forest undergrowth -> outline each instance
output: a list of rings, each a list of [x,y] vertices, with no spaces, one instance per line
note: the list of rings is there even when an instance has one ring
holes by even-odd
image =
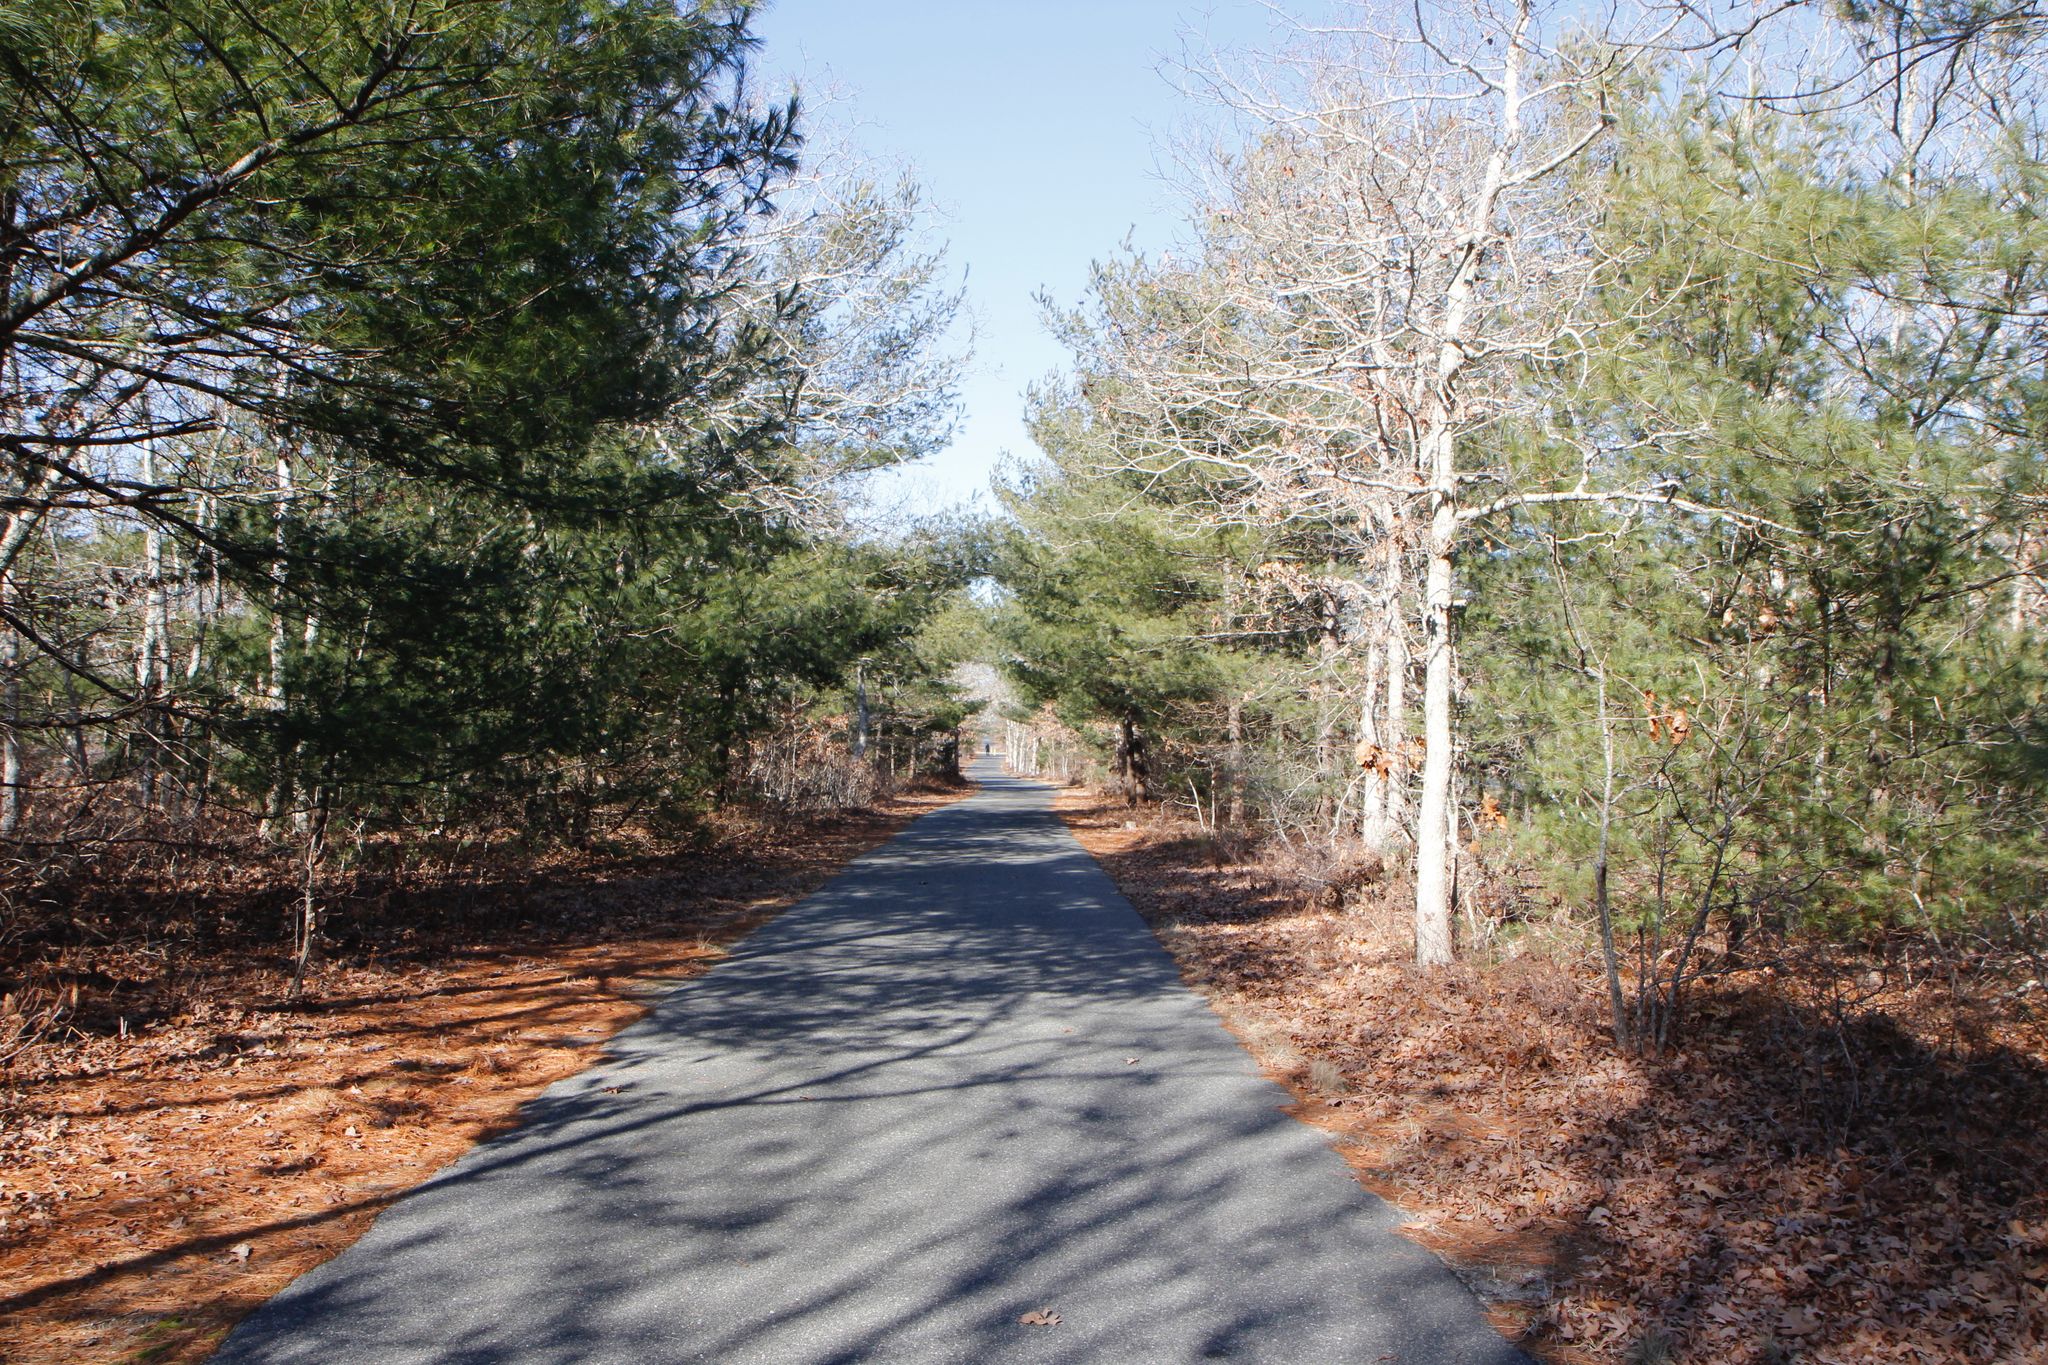
[[[1059,800],[1062,815],[1261,1064],[1297,1094],[1299,1116],[1329,1132],[1362,1181],[1403,1210],[1409,1235],[1449,1259],[1488,1302],[1497,1326],[1543,1359],[1563,1365],[1657,1365],[1661,1363],[2048,1362],[2048,1023],[2048,1001],[2037,983],[1901,952],[1776,958],[1726,973],[1696,995],[1677,1049],[1656,1060],[1618,1053],[1607,1030],[1597,959],[1585,933],[1562,919],[1436,973],[1415,967],[1409,907],[1383,885],[1313,888],[1282,857],[1222,849],[1194,824],[1133,815],[1119,800],[1076,789]]]
[[[792,818],[734,809],[716,814],[687,846],[645,837],[537,854],[513,838],[448,846],[437,858],[415,848],[401,867],[330,884],[329,946],[302,996],[287,997],[290,966],[281,929],[296,891],[289,862],[151,861],[65,888],[72,912],[20,919],[0,954],[0,976],[65,983],[62,1016],[0,1066],[0,1358],[15,1364],[203,1360],[240,1317],[360,1236],[380,1209],[480,1139],[513,1123],[520,1106],[552,1082],[590,1066],[608,1037],[640,1016],[668,984],[707,969],[731,943],[917,816],[969,790],[930,780],[866,810]]]

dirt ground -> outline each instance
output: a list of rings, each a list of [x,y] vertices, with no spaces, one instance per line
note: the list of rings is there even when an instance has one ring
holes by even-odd
[[[965,792],[908,795],[881,811],[802,824],[723,828],[711,846],[692,853],[555,859],[517,884],[470,885],[439,919],[433,895],[408,905],[403,932],[373,923],[318,972],[306,997],[287,1003],[276,951],[229,941],[197,959],[181,951],[174,981],[164,952],[107,950],[73,965],[99,994],[98,1026],[20,1053],[0,1073],[0,1359],[16,1365],[201,1361],[242,1315],[361,1235],[379,1209],[488,1134],[514,1122],[520,1106],[552,1082],[591,1065],[607,1040],[670,984],[705,969],[736,939],[917,816]]]
[[[1994,979],[1973,984],[1894,956],[1734,971],[1697,1000],[1679,1051],[1655,1062],[1618,1054],[1605,1030],[1600,981],[1568,924],[1551,945],[1425,974],[1412,966],[1405,912],[1383,892],[1346,904],[1316,903],[1273,867],[1223,856],[1202,833],[1072,790],[1058,808],[1233,1030],[1299,1098],[1299,1116],[1326,1129],[1364,1183],[1404,1211],[1410,1236],[1445,1256],[1486,1299],[1504,1333],[1558,1365],[1660,1365],[1674,1361],[1775,1365],[1867,1362],[2048,1363],[2048,1014],[2041,989]]]

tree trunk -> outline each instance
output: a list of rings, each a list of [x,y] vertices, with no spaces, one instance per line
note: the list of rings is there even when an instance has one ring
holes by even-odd
[[[1423,966],[1443,966],[1451,962],[1453,898],[1449,866],[1453,836],[1451,802],[1453,754],[1453,677],[1452,602],[1456,515],[1453,434],[1441,425],[1426,436],[1426,464],[1434,475],[1424,603],[1424,758],[1416,834],[1416,961]]]
[[[853,742],[853,753],[856,758],[865,758],[869,745],[870,714],[865,679],[865,660],[856,665],[856,712]]]
[[[1380,696],[1385,648],[1384,641],[1376,641],[1368,647],[1365,675],[1365,693],[1360,706],[1358,763],[1364,768],[1359,827],[1361,840],[1370,849],[1383,852],[1389,841],[1387,814],[1391,770],[1386,742],[1380,727]]]
[[[1347,774],[1339,751],[1338,736],[1340,699],[1337,675],[1341,647],[1339,614],[1335,594],[1325,590],[1320,611],[1317,679],[1314,685],[1317,786],[1316,816],[1333,848],[1341,836],[1342,816],[1336,793],[1346,785]]]
[[[145,811],[158,805],[158,781],[165,738],[162,709],[164,683],[168,672],[168,602],[165,582],[162,528],[153,517],[144,522],[145,547],[143,621],[136,661],[137,700],[141,709],[138,782],[140,802]],[[145,485],[155,485],[157,477],[154,443],[143,442],[140,477]]]
[[[192,635],[184,672],[186,696],[193,695],[204,669],[210,624],[223,605],[224,595],[218,553],[202,543],[197,548],[192,562],[194,586]],[[213,736],[210,723],[198,719],[188,725],[184,743],[189,769],[187,780],[189,812],[195,819],[203,812],[209,796]],[[199,523],[210,530],[218,524],[218,501],[210,494],[201,497]]]
[[[1404,562],[1400,520],[1390,515],[1386,520],[1383,577],[1384,594],[1380,741],[1387,763],[1381,828],[1384,845],[1391,845],[1406,827],[1409,811],[1407,720],[1406,704],[1410,661],[1402,599],[1404,588]]]
[[[1468,361],[1468,337],[1482,263],[1498,231],[1495,218],[1507,172],[1521,142],[1521,47],[1531,19],[1525,0],[1517,0],[1517,19],[1503,60],[1501,128],[1456,250],[1456,265],[1444,293],[1434,374],[1418,384],[1417,405],[1424,415],[1417,452],[1418,472],[1429,494],[1430,514],[1424,589],[1424,762],[1416,832],[1416,955],[1421,966],[1448,965],[1452,956],[1452,812],[1454,669],[1452,626],[1454,559],[1458,533],[1457,433],[1462,416],[1458,392]]]
[[[0,837],[13,838],[19,830],[21,814],[22,750],[19,733],[20,691],[20,635],[11,624],[0,625],[0,689],[4,689],[4,717],[0,717]],[[0,418],[12,425],[16,405],[11,380],[11,343],[0,340]],[[11,237],[19,215],[19,193],[11,186],[0,194],[0,220]],[[11,617],[14,607],[12,557],[0,564],[0,610]],[[14,254],[0,254],[0,302],[11,298]],[[10,539],[25,539],[31,511],[25,507],[10,518],[7,529]]]
[[[1148,799],[1148,765],[1143,737],[1136,720],[1127,714],[1119,719],[1117,746],[1117,771],[1124,781],[1126,805],[1135,806]]]
[[[1611,821],[1614,797],[1615,755],[1613,725],[1608,712],[1606,672],[1603,664],[1597,675],[1599,715],[1603,761],[1603,787],[1600,811],[1599,838],[1594,874],[1595,898],[1604,968],[1607,980],[1612,1031],[1618,1050],[1628,1050],[1630,1037],[1629,1024],[1621,977],[1621,969],[1615,945],[1609,887]]]
[[[1241,698],[1233,696],[1227,705],[1226,720],[1227,754],[1228,771],[1226,776],[1227,798],[1227,821],[1235,827],[1243,822],[1244,792],[1244,748]],[[1212,811],[1216,796],[1211,793]]]
[[[4,706],[5,716],[0,718],[0,838],[14,838],[19,830],[22,808],[22,748],[19,731],[20,703],[20,638],[17,631],[9,626],[0,629],[0,706]],[[0,573],[0,607],[11,612],[13,591],[11,573]]]
[[[287,989],[287,998],[296,999],[303,987],[317,940],[320,922],[318,901],[316,896],[318,871],[322,860],[331,804],[331,781],[322,780],[314,793],[313,812],[307,832],[304,876],[298,916],[294,970]]]
[[[281,449],[276,456],[273,522],[273,546],[266,701],[272,713],[280,713],[286,708],[288,691],[288,636],[286,628],[288,523],[294,489],[292,468],[289,454]],[[260,832],[268,838],[291,806],[294,785],[290,759],[280,743]]]

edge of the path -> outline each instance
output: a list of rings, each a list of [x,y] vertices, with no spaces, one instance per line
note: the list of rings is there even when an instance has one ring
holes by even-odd
[[[1138,811],[1119,821],[1114,814],[1115,797],[1084,786],[1056,787],[1051,811],[1115,886],[1171,958],[1188,988],[1201,999],[1267,1078],[1294,1097],[1283,1112],[1325,1135],[1360,1185],[1404,1215],[1398,1231],[1436,1256],[1479,1298],[1490,1324],[1509,1342],[1525,1352],[1550,1347],[1536,1358],[1569,1365],[1578,1358],[1543,1341],[1521,1284],[1541,1272],[1514,1248],[1494,1246],[1490,1255],[1467,1255],[1418,1215],[1406,1193],[1375,1167],[1373,1153],[1359,1146],[1343,1115],[1317,1085],[1317,1076],[1288,1041],[1243,1010],[1234,1008],[1230,993],[1216,990],[1200,947],[1170,931],[1176,911],[1158,887],[1145,880],[1139,870],[1148,859],[1129,857],[1134,851],[1172,860],[1174,852],[1160,849],[1161,833],[1142,822]]]
[[[613,1036],[645,1016],[660,997],[724,959],[738,943],[920,819],[982,790],[971,778],[958,786],[918,788],[820,826],[793,856],[734,898],[703,895],[687,875],[562,889],[618,899],[633,910],[625,931],[570,943],[478,942],[438,967],[337,972],[311,1007],[268,1010],[255,1001],[182,1037],[143,1035],[113,1065],[100,1058],[44,1088],[80,1161],[48,1173],[65,1188],[59,1221],[19,1242],[0,1244],[0,1359],[19,1365],[144,1361],[188,1365],[208,1359],[242,1317],[359,1239],[382,1210],[483,1141],[518,1127],[522,1109],[554,1083],[598,1064]],[[35,1175],[25,1168],[9,1172],[12,1187]]]

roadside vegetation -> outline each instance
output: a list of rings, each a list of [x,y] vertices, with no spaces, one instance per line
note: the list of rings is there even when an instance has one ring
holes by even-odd
[[[866,809],[788,819],[729,810],[712,816],[695,847],[639,843],[537,856],[520,849],[351,891],[351,912],[312,988],[285,1000],[273,927],[246,919],[234,888],[160,888],[103,906],[110,945],[93,959],[136,1011],[126,1030],[69,1034],[22,1053],[0,1079],[0,1179],[0,1356],[19,1365],[203,1360],[238,1318],[359,1237],[379,1210],[485,1137],[516,1123],[519,1109],[552,1082],[595,1065],[607,1040],[677,984],[717,963],[729,945],[918,815],[964,795],[967,788],[931,782]],[[157,902],[203,923],[204,942],[166,951],[167,934],[145,938],[123,922]]]
[[[971,709],[948,683],[980,540],[965,526],[860,527],[849,510],[862,476],[929,451],[948,433],[960,356],[947,349],[956,307],[913,186],[805,142],[796,102],[764,99],[750,85],[745,4],[320,4],[264,17],[236,5],[62,2],[1,9],[0,408],[0,759],[2,1056],[54,1035],[144,1026],[156,1012],[93,962],[101,947],[150,945],[176,977],[209,918],[164,907],[246,885],[246,913],[290,947],[289,990],[303,989],[369,889],[512,854],[694,839],[721,806],[837,809],[953,764],[954,732]],[[130,891],[153,912],[105,913]]]
[[[914,184],[809,131],[798,103],[755,88],[749,5],[632,0],[246,5],[209,0],[0,0],[0,1354],[11,1360],[198,1359],[236,1315],[354,1237],[383,1198],[423,1178],[634,1015],[651,984],[694,971],[731,938],[957,784],[958,729],[974,708],[949,679],[974,636],[966,586],[982,569],[985,537],[966,524],[866,524],[856,513],[863,478],[941,445],[953,422],[958,299]]]
[[[253,1294],[336,1247],[379,1200],[483,1130],[632,1012],[640,983],[691,967],[912,810],[956,791],[964,730],[997,693],[1011,767],[1112,794],[1068,813],[1223,1013],[1441,1249],[1486,1273],[1508,1328],[1562,1361],[2033,1361],[2048,1353],[2048,991],[2048,122],[2048,13],[1973,0],[1600,8],[1512,0],[1340,5],[1272,50],[1187,63],[1201,136],[1179,150],[1186,230],[1174,249],[1105,259],[1085,299],[1047,303],[1073,367],[1029,396],[1037,456],[1012,468],[995,524],[863,517],[864,480],[946,446],[962,367],[963,305],[915,184],[814,133],[795,99],[758,88],[747,0],[0,1],[0,1258],[8,1353],[195,1358]]]
[[[1076,788],[1061,799],[1062,814],[1152,926],[1183,971],[1269,1072],[1296,1092],[1299,1117],[1325,1130],[1363,1183],[1398,1206],[1406,1233],[1444,1256],[1486,1302],[1498,1327],[1542,1359],[1572,1365],[1614,1362],[2030,1362],[2043,1358],[2048,1225],[2039,1212],[2048,1152],[2035,1116],[2048,1101],[2048,1026],[1998,990],[1959,988],[1939,960],[1874,978],[1869,960],[1810,944],[1800,957],[1719,973],[1699,991],[1685,1042],[1652,1059],[1617,1050],[1606,1027],[1598,962],[1585,926],[1563,905],[1526,928],[1531,942],[1514,955],[1470,953],[1448,969],[1417,967],[1404,905],[1365,888],[1318,885],[1282,847],[1221,849],[1186,815],[1153,808],[1137,820],[1114,792]]]
[[[1228,135],[1183,149],[1186,226],[1178,248],[1105,261],[1086,299],[1049,308],[1075,369],[1034,396],[1039,458],[1011,475],[994,631],[1019,698],[1007,713],[1013,765],[1110,794],[1127,812],[1078,815],[1195,982],[1342,1129],[1439,1242],[1485,1260],[1488,1237],[1537,1257],[1527,1331],[1562,1360],[2039,1360],[2048,1343],[2048,1154],[2038,1138],[2048,894],[2048,465],[2042,461],[2042,17],[2028,6],[1796,6],[1733,21],[1645,8],[1507,4],[1352,7],[1260,58],[1224,54],[1185,73]]]

